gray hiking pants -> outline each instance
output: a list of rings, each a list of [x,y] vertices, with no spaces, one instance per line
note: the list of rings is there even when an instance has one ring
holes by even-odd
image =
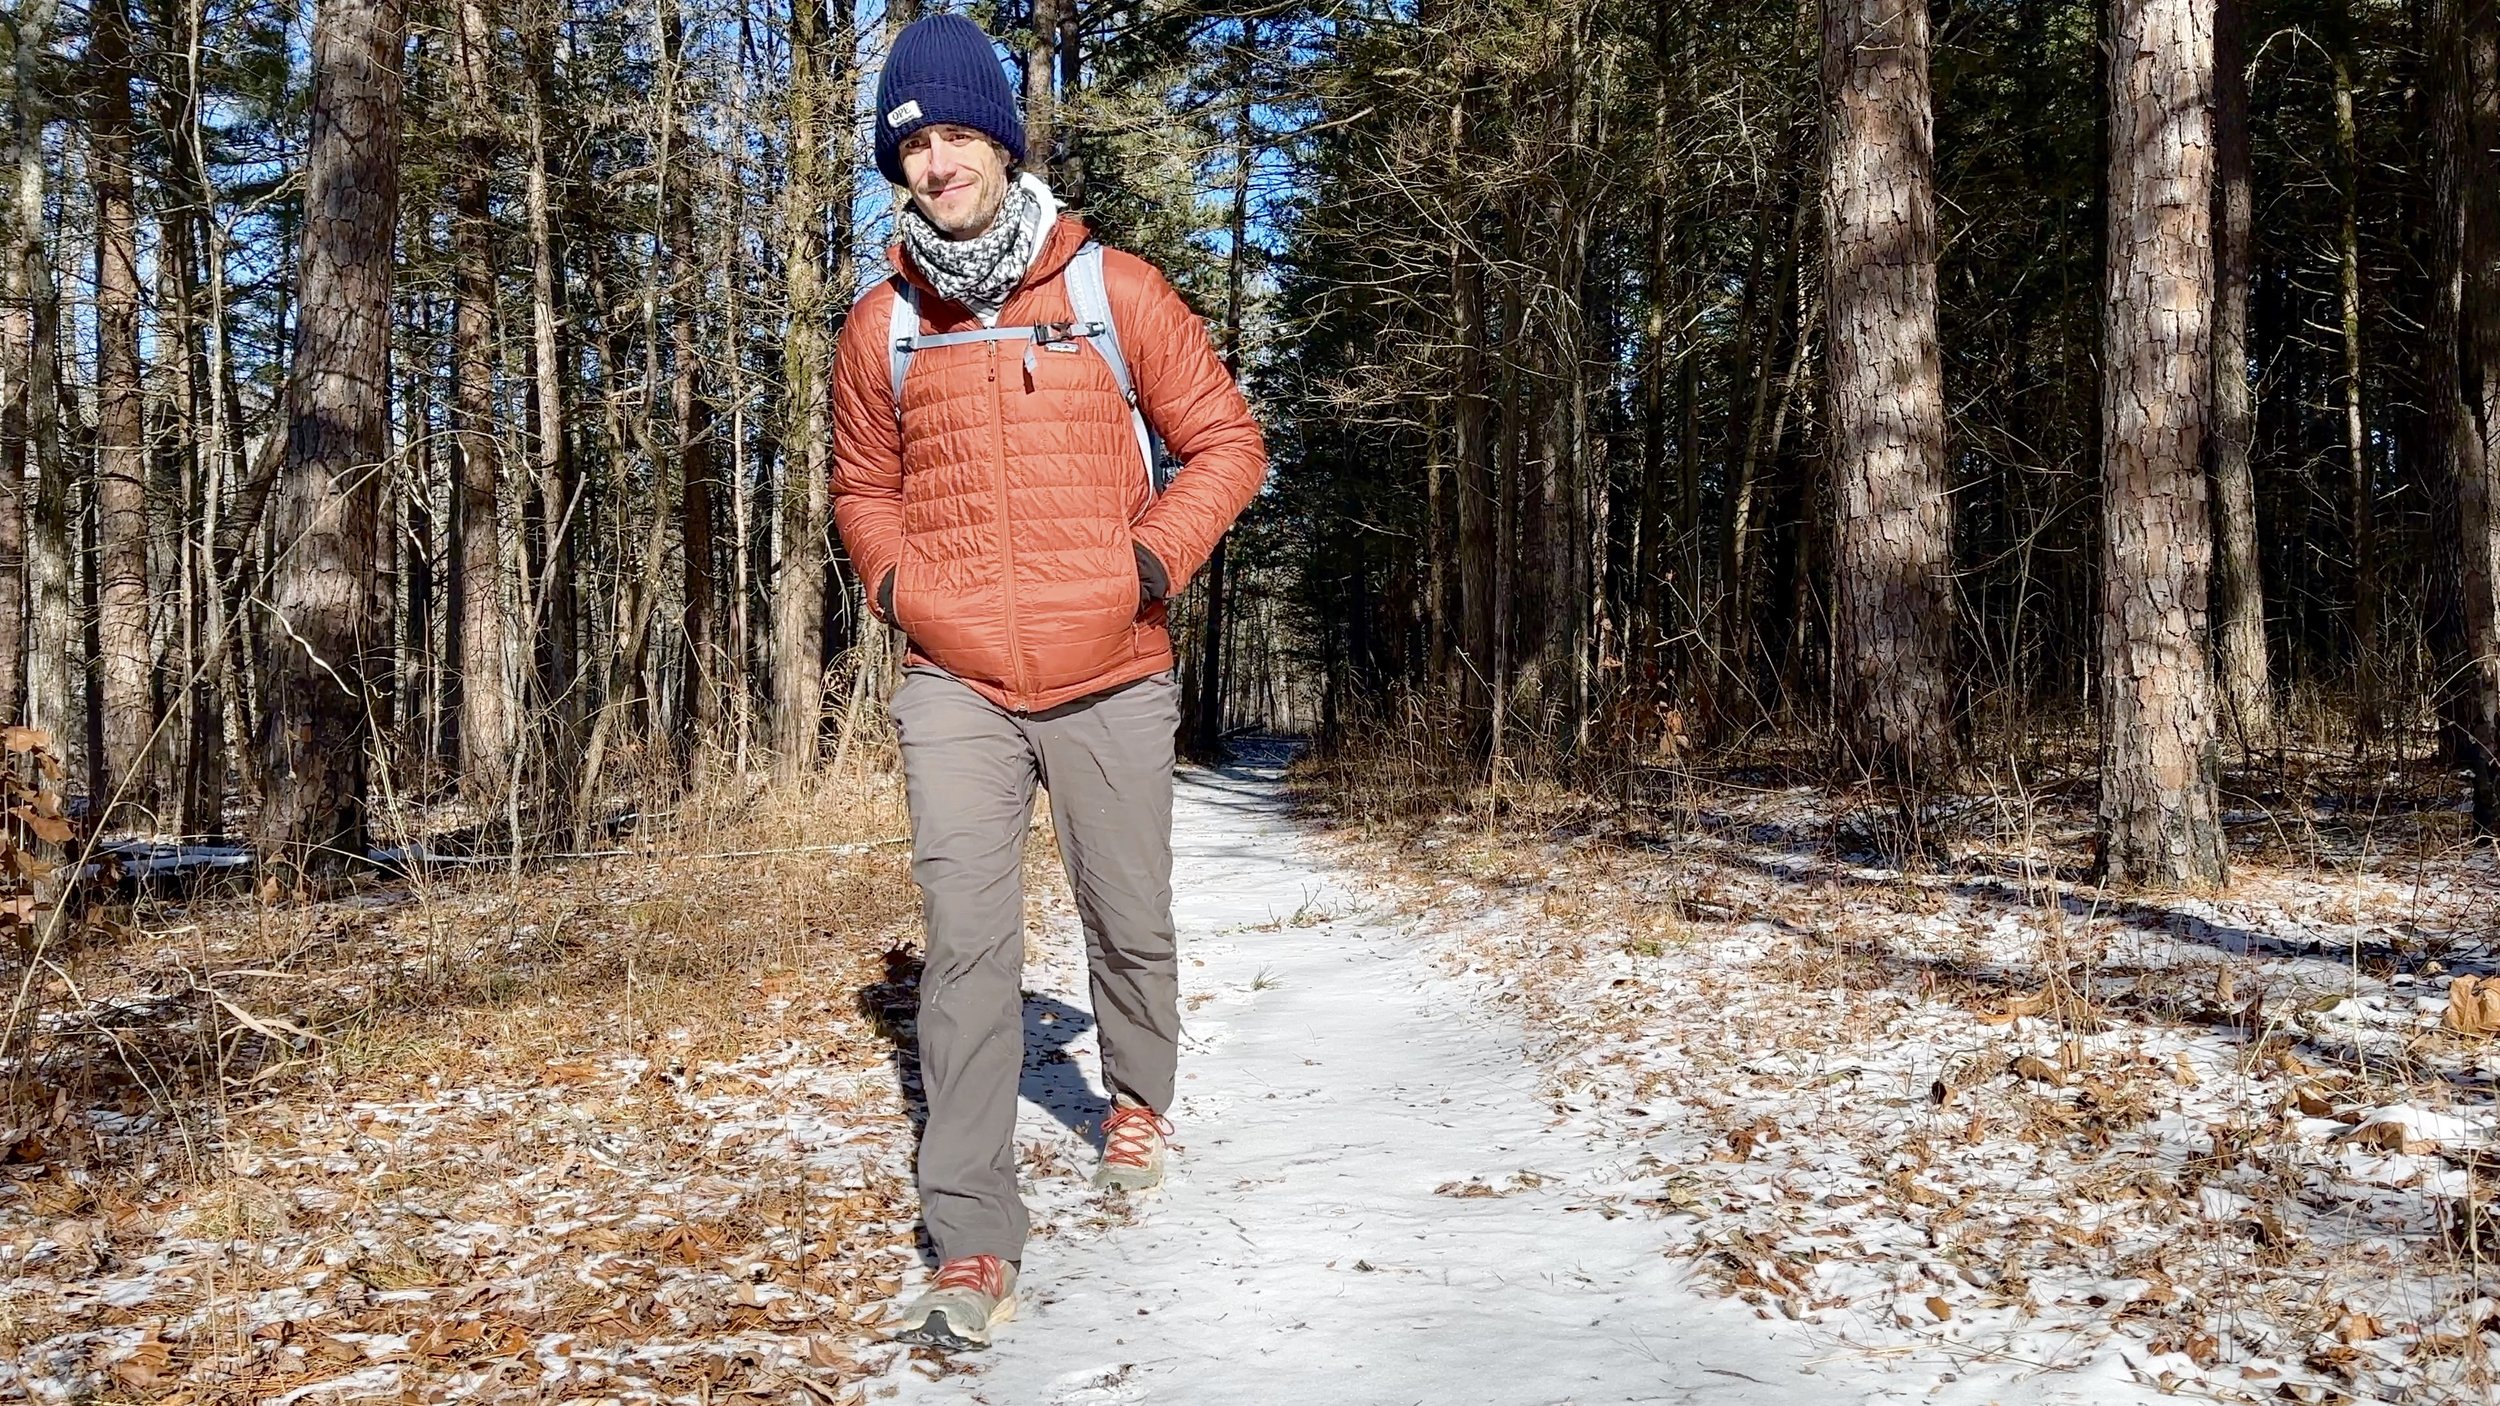
[[[1049,789],[1054,827],[1082,921],[1105,1086],[1159,1111],[1169,1108],[1174,1086],[1178,1030],[1175,930],[1171,910],[1173,771],[1180,692],[1168,673],[1034,715],[1007,712],[940,669],[914,665],[893,698],[912,826],[914,878],[923,892],[928,945],[920,989],[918,1040],[927,1115],[917,1166],[926,1226],[942,1260],[984,1254],[1019,1261],[1029,1226],[1017,1188],[1014,1130],[1024,1045],[1021,981],[1024,903],[1019,864],[1038,784]]]

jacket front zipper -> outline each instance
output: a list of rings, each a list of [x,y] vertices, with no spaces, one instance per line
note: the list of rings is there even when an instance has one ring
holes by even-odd
[[[1005,606],[1005,627],[1009,658],[1009,686],[1012,695],[1021,700],[1027,693],[1024,665],[1016,618],[1016,575],[1009,487],[1009,471],[1004,420],[1003,394],[999,387],[998,367],[1001,343],[993,341],[985,344],[988,355],[988,378],[991,395],[998,500],[997,519],[1005,565],[1003,585]]]

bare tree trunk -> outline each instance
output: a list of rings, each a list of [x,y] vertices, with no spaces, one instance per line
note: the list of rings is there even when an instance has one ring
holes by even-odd
[[[1079,93],[1083,84],[1082,23],[1079,0],[1057,0],[1058,57],[1060,103],[1064,105]],[[1085,206],[1087,176],[1083,154],[1069,137],[1060,137],[1064,148],[1054,171],[1054,191],[1066,206],[1081,209]]]
[[[1054,91],[1060,10],[1069,0],[1031,0],[1024,63],[1024,94],[1027,167],[1055,182],[1054,149],[1056,140]]]
[[[389,321],[399,179],[403,28],[399,0],[323,0],[313,36],[309,155],[294,357],[289,379],[287,445],[276,529],[281,556],[272,615],[272,691],[262,742],[271,789],[258,840],[265,859],[308,871],[361,862],[366,850],[366,782],[375,680],[388,665],[387,605],[375,597],[377,503],[389,421]]]
[[[2103,529],[2101,874],[2108,883],[2171,887],[2220,885],[2227,868],[2218,791],[2218,741],[2205,639],[2211,537],[2203,495],[2202,452],[2210,399],[2213,0],[2113,0],[2110,85],[2107,262],[2102,418]]]
[[[1952,520],[1945,466],[1941,362],[1937,343],[1932,113],[1927,64],[1931,41],[1926,7],[1897,0],[1827,0],[1823,22],[1823,84],[1826,96],[1825,223],[1828,398],[1835,507],[1835,660],[1843,746],[1851,766],[1909,785],[1942,778],[1954,766]]]
[[[2433,0],[2431,63],[2434,213],[2432,316],[2426,356],[2433,462],[2446,470],[2454,483],[2467,673],[2467,751],[2477,826],[2486,834],[2500,833],[2500,6],[2492,0]]]
[[[1648,158],[1657,165],[1648,199],[1641,399],[1641,472],[1632,557],[1634,576],[1629,621],[1637,678],[1654,691],[1662,676],[1667,572],[1671,559],[1666,550],[1666,444],[1670,363],[1669,318],[1675,307],[1678,271],[1670,260],[1672,207],[1679,170],[1669,139],[1673,10],[1669,0],[1656,0],[1651,9],[1652,62],[1655,80]],[[1672,343],[1680,347],[1685,335],[1679,327]]]
[[[21,12],[15,64],[18,84],[16,195],[17,282],[28,298],[28,349],[25,367],[28,447],[34,461],[36,496],[29,526],[27,580],[29,635],[24,717],[29,724],[50,732],[69,776],[83,775],[85,736],[83,696],[75,667],[73,641],[78,613],[73,576],[73,487],[61,440],[61,406],[57,376],[59,323],[58,280],[43,237],[46,175],[41,144],[45,113],[41,59],[49,23],[56,10],[51,0],[33,0]]]
[[[488,182],[497,158],[494,118],[496,95],[495,27],[485,0],[460,0],[456,52],[463,129],[453,228],[455,270],[452,435],[456,453],[453,511],[459,646],[459,770],[463,792],[477,803],[497,797],[509,782],[515,708],[506,656],[507,630],[502,590],[499,484],[500,446],[494,403],[494,303],[496,292]]]
[[[786,483],[781,506],[782,565],[775,586],[774,659],[776,781],[794,784],[815,763],[823,696],[822,621],[829,485],[830,423],[826,381],[828,366],[823,221],[826,205],[830,133],[843,123],[838,59],[827,39],[823,0],[793,0],[790,8],[792,73],[789,98],[793,150],[784,210],[789,305],[783,352],[787,389],[783,435]]]
[[[1248,202],[1250,168],[1256,157],[1254,95],[1249,58],[1257,52],[1257,20],[1245,19],[1237,39],[1239,59],[1233,117],[1235,145],[1228,226],[1229,242],[1225,309],[1221,330],[1221,350],[1227,370],[1238,377],[1246,302]],[[1218,759],[1222,751],[1223,703],[1226,688],[1222,652],[1227,616],[1227,535],[1219,538],[1207,566],[1197,694],[1193,701],[1192,750],[1201,758]],[[1445,590],[1440,579],[1440,553],[1433,552],[1429,613],[1437,617]],[[1436,534],[1441,520],[1437,495],[1431,520]],[[1443,647],[1443,630],[1433,629],[1434,648]]]
[[[2215,138],[2217,194],[2215,208],[2216,297],[2213,351],[2214,530],[2217,558],[2217,667],[2224,697],[2243,749],[2271,744],[2275,729],[2257,541],[2256,503],[2251,453],[2256,408],[2248,375],[2248,306],[2253,218],[2245,47],[2248,0],[2217,0]]]
[[[692,125],[681,110],[671,110],[664,119],[672,124],[669,171],[664,172],[667,232],[671,269],[672,406],[676,430],[680,496],[678,507],[683,565],[683,638],[685,653],[679,721],[690,750],[723,744],[722,656],[716,636],[713,475],[713,405],[701,386],[702,354],[698,347],[697,317],[703,303],[704,267],[695,243],[691,172],[685,153],[693,141]],[[665,84],[671,109],[680,108],[683,42],[677,7],[664,6],[664,39],[672,72]]]
[[[140,376],[138,243],[132,166],[131,29],[126,0],[98,0],[89,61],[98,78],[90,125],[91,177],[96,199],[97,473],[98,537],[98,674],[102,698],[105,825],[152,812],[155,797],[148,756],[155,724],[149,618],[146,410]]]
[[[2344,359],[2343,396],[2350,522],[2354,568],[2354,667],[2356,733],[2364,745],[2376,739],[2380,730],[2378,569],[2376,559],[2375,490],[2369,465],[2362,385],[2361,294],[2357,208],[2361,172],[2349,64],[2340,51],[2334,58],[2335,125],[2344,196],[2339,247],[2339,306]]]
[[[160,184],[158,277],[168,318],[160,341],[175,372],[173,458],[180,472],[174,556],[178,645],[168,675],[173,683],[164,753],[176,828],[185,836],[220,830],[227,768],[222,728],[223,705],[216,677],[221,613],[210,533],[222,484],[220,406],[207,332],[208,308],[203,276],[215,190],[206,168],[199,81],[207,36],[197,0],[156,0],[157,121],[166,161]]]
[[[1486,305],[1482,256],[1474,244],[1474,220],[1461,220],[1450,253],[1451,302],[1457,365],[1453,388],[1453,466],[1458,504],[1460,697],[1474,743],[1490,736],[1499,621],[1496,605],[1497,503],[1499,491],[1488,433]],[[1469,148],[1466,70],[1462,70],[1448,115],[1451,194],[1464,210],[1465,154]]]
[[[546,760],[558,769],[571,760],[562,739],[585,705],[575,689],[581,666],[575,601],[574,524],[576,489],[569,445],[560,315],[562,279],[554,218],[549,123],[556,98],[554,52],[558,13],[543,3],[533,15],[527,44],[531,74],[526,90],[530,153],[525,201],[532,262],[532,359],[537,507],[545,532],[535,597],[540,706],[547,711],[544,728],[556,742]]]
[[[5,396],[0,396],[0,720],[28,719],[34,710],[27,695],[29,562],[27,555],[28,471],[57,456],[57,444],[36,438],[39,424],[48,428],[58,414],[55,402],[37,400],[37,307],[50,304],[50,275],[42,253],[42,101],[40,59],[45,50],[53,11],[52,0],[29,0],[18,8],[14,61],[11,66],[12,158],[7,171],[6,246],[0,253],[0,281],[6,281],[6,298],[0,305],[0,382],[5,382]],[[52,396],[49,374],[40,377],[45,396]]]

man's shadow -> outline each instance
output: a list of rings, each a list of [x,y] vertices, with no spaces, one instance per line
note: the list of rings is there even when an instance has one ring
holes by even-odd
[[[1022,993],[1023,1057],[1019,1096],[1049,1111],[1059,1122],[1099,1151],[1102,1141],[1100,1125],[1111,1103],[1068,1047],[1095,1025],[1090,1013],[1048,996],[1026,991]],[[915,1143],[925,1131],[927,1115],[916,1030],[922,960],[918,952],[899,946],[886,952],[884,979],[859,990],[856,1007],[888,1042],[898,1086],[912,1121]],[[924,1230],[920,1243],[921,1254],[932,1268],[937,1264]]]

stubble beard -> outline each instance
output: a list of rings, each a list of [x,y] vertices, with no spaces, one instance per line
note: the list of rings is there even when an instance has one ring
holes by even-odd
[[[922,214],[948,239],[958,241],[976,238],[990,230],[1004,207],[1009,187],[1013,179],[1011,175],[1001,178],[976,213],[960,223],[950,223],[931,208],[927,201],[921,203]]]

